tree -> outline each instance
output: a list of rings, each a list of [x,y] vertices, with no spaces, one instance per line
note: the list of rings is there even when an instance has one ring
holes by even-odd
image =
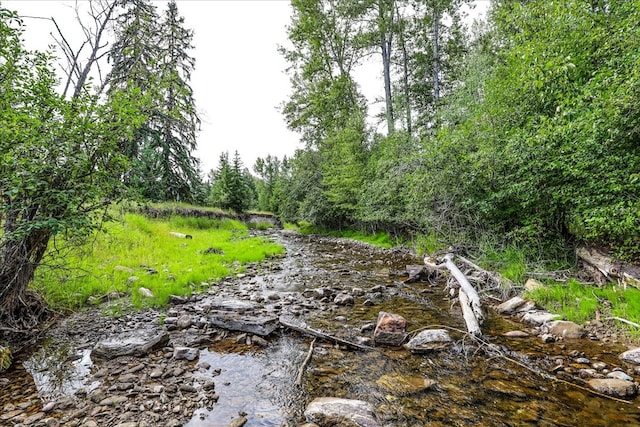
[[[201,184],[199,174],[199,161],[193,156],[196,146],[196,136],[200,121],[197,114],[192,90],[189,83],[195,62],[188,52],[192,49],[193,31],[184,28],[184,18],[180,17],[175,1],[170,2],[162,20],[158,16],[155,6],[149,0],[134,0],[126,12],[121,15],[116,32],[117,39],[109,55],[114,65],[108,77],[109,91],[123,87],[138,87],[148,101],[148,121],[136,131],[134,138],[126,143],[128,153],[134,161],[132,170],[127,176],[127,182],[147,198],[157,200],[170,200],[193,201],[194,195]]]
[[[243,212],[249,208],[252,203],[251,178],[249,172],[244,169],[239,153],[236,150],[232,163],[230,163],[228,151],[220,155],[218,168],[212,174],[213,181],[211,185],[211,190],[209,199],[212,204],[223,209],[230,209],[236,212]]]
[[[58,81],[52,68],[52,58],[49,54],[25,51],[20,41],[23,28],[15,13],[0,8],[0,89],[0,198],[0,221],[3,231],[0,237],[0,320],[16,327],[29,327],[41,318],[42,308],[26,290],[47,250],[50,240],[59,236],[88,236],[104,213],[104,208],[124,194],[120,177],[127,168],[126,157],[121,154],[120,144],[144,118],[139,113],[139,92],[114,91],[108,102],[103,102],[86,87],[67,100],[55,90]]]

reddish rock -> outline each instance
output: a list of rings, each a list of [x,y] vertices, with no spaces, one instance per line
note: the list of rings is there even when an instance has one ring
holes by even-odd
[[[378,318],[376,327],[374,331],[374,341],[376,345],[399,346],[403,343],[406,337],[406,327],[407,323],[406,319],[399,315],[385,312],[380,312]]]

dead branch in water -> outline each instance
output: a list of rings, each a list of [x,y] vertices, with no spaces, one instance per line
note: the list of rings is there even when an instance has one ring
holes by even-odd
[[[303,334],[348,347],[349,348],[361,351],[368,351],[375,349],[372,347],[359,344],[342,339],[325,333],[308,327],[304,322],[299,321],[292,317],[286,316],[282,316],[278,319],[281,325],[287,328]]]
[[[310,345],[309,350],[306,357],[303,362],[299,368],[296,380],[294,384],[299,386],[302,385],[302,381],[304,373],[305,370],[311,359],[313,352],[315,343],[317,338],[316,339],[315,336]]]

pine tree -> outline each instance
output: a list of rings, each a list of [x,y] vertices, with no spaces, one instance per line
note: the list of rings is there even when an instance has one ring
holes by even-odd
[[[148,120],[139,127],[131,140],[123,142],[123,152],[132,159],[132,168],[125,178],[128,185],[138,191],[143,197],[154,200],[171,200],[192,201],[201,185],[199,174],[199,162],[193,155],[196,145],[196,134],[200,122],[196,111],[195,102],[189,82],[196,61],[187,53],[192,47],[193,31],[184,28],[184,19],[179,15],[175,1],[170,2],[162,20],[159,16],[154,5],[148,0],[134,0],[118,20],[116,31],[116,40],[109,56],[113,65],[107,80],[108,94],[119,88],[137,87],[146,101]]]
[[[159,64],[159,81],[162,100],[159,120],[162,131],[155,147],[158,154],[162,185],[166,192],[167,199],[178,200],[192,200],[195,191],[200,183],[198,159],[193,156],[196,145],[196,135],[200,122],[196,109],[193,91],[189,84],[196,60],[187,53],[192,49],[193,30],[184,28],[184,18],[179,15],[175,0],[169,3],[160,30],[160,42],[162,54]]]

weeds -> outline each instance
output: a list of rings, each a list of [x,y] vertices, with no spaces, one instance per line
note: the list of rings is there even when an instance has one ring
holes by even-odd
[[[75,310],[86,304],[90,297],[101,297],[113,291],[129,294],[134,307],[163,306],[171,295],[186,295],[203,290],[211,283],[238,271],[245,264],[258,261],[283,252],[283,248],[265,239],[249,237],[247,225],[231,219],[215,220],[203,218],[188,218],[173,216],[167,220],[150,220],[140,215],[126,214],[117,221],[105,225],[106,233],[97,233],[91,243],[78,248],[64,248],[65,242],[57,242],[57,250],[65,249],[65,268],[49,268],[45,265],[39,268],[32,287],[43,296],[52,307],[63,310]],[[171,230],[190,235],[192,239],[183,239],[170,235]],[[138,290],[142,287],[152,290],[153,298],[144,297]]]

